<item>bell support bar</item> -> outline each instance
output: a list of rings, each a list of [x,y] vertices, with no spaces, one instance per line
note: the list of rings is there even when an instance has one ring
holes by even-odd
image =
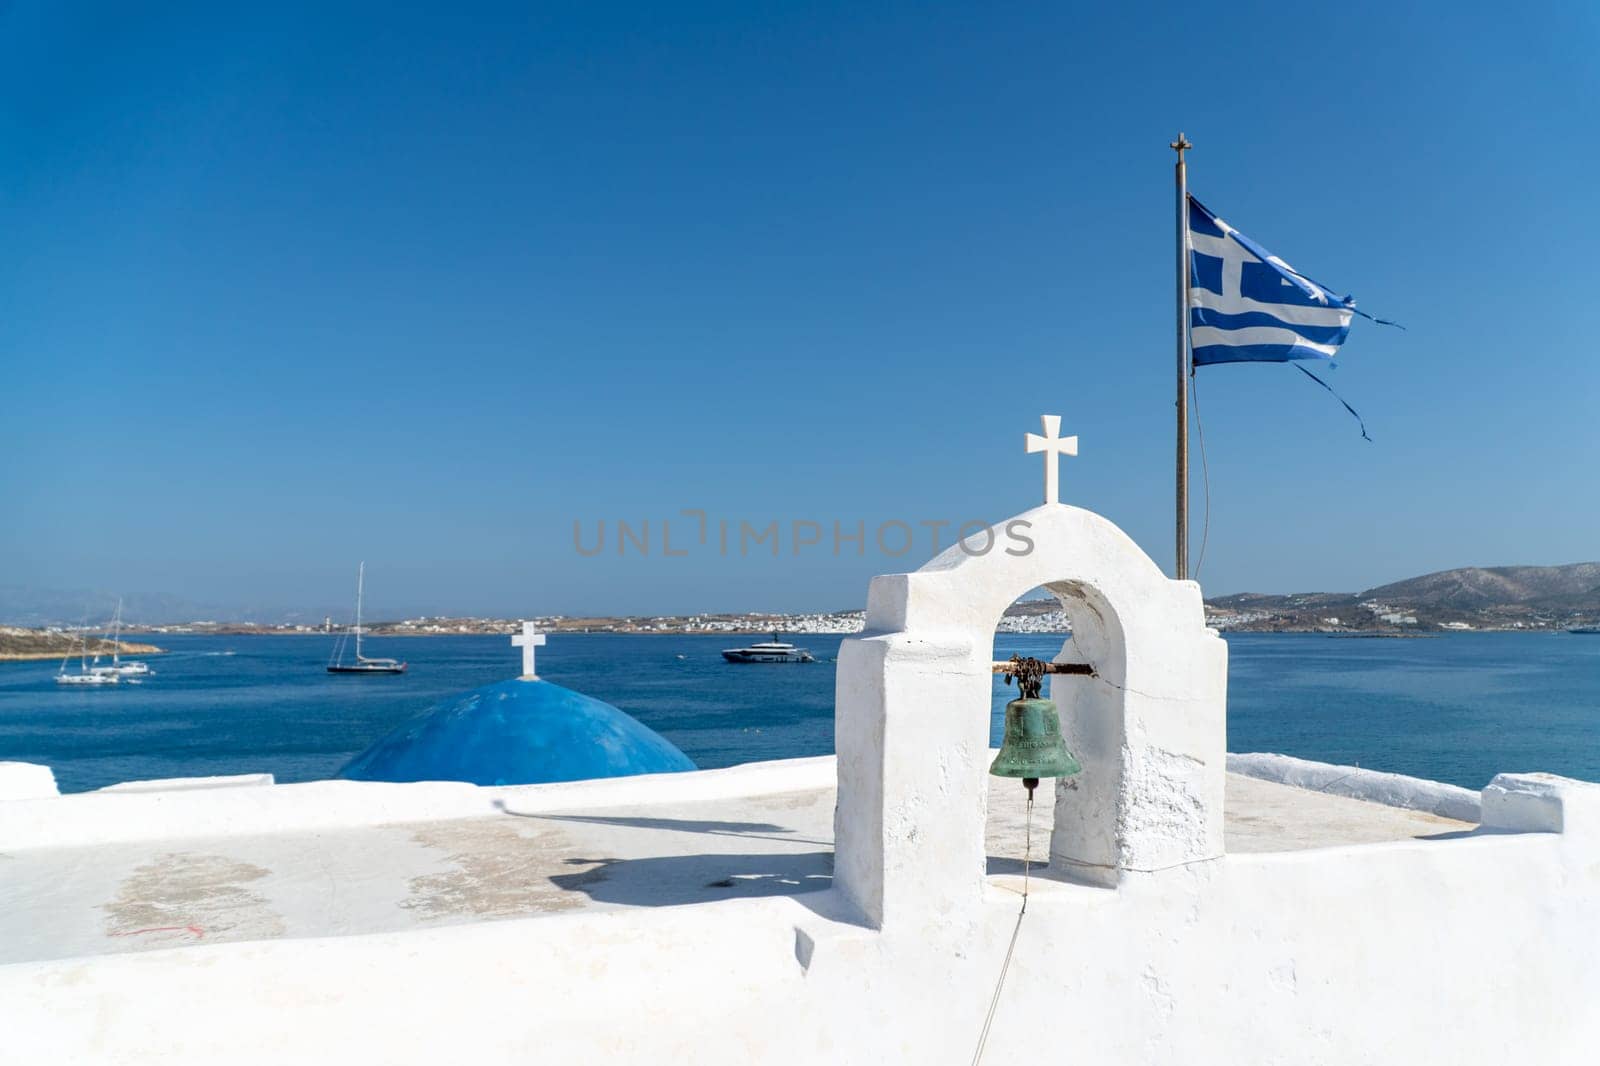
[[[1045,674],[1095,676],[1095,671],[1091,664],[1077,663],[1048,663],[1043,665]],[[1008,659],[1007,661],[996,661],[992,663],[992,674],[1012,674],[1016,668],[1016,664]]]

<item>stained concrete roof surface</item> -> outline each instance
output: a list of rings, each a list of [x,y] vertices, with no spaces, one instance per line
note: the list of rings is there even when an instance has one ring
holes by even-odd
[[[321,831],[164,840],[0,853],[0,964],[246,940],[340,935],[569,912],[586,908],[633,908],[704,903],[736,897],[803,894],[828,888],[832,879],[834,790],[827,788],[717,800],[544,813],[506,806],[496,815]],[[1227,781],[1226,840],[1229,853],[1279,851],[1456,835],[1476,828],[1468,823],[1230,774]],[[991,872],[1009,883],[1019,869],[1024,847],[1024,792],[1016,781],[993,779],[987,840]],[[1033,871],[1046,880],[1050,808],[1047,784],[1033,817]]]

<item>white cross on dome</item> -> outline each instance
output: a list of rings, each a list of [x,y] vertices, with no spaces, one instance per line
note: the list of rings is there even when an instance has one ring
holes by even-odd
[[[534,680],[538,678],[535,669],[535,648],[546,644],[546,635],[536,631],[535,623],[523,620],[521,633],[510,638],[513,646],[522,647],[523,665],[521,680]]]

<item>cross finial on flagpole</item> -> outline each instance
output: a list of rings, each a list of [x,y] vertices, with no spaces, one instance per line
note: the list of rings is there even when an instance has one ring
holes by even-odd
[[[1169,147],[1176,151],[1181,163],[1184,151],[1194,146],[1187,140],[1184,134],[1180,132],[1178,139],[1170,143]]]
[[[530,621],[522,621],[522,633],[511,637],[512,646],[522,647],[523,663],[522,680],[537,680],[535,668],[535,648],[546,644],[546,635],[536,631],[535,623]]]
[[[1059,436],[1061,417],[1057,415],[1042,415],[1041,419],[1044,436],[1028,433],[1025,439],[1027,453],[1045,452],[1045,504],[1058,504],[1058,459],[1060,455],[1077,456],[1078,436],[1063,438]]]

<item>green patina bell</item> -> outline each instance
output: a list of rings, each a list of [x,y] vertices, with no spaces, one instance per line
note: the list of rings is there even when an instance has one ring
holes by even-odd
[[[1066,747],[1062,736],[1058,711],[1054,701],[1039,697],[1040,682],[1046,666],[1037,660],[1013,660],[1013,666],[1022,694],[1021,698],[1009,702],[1006,707],[1003,744],[989,771],[996,776],[1020,778],[1031,795],[1040,778],[1070,776],[1081,771],[1081,766]]]
[[[1003,745],[989,770],[996,776],[1030,779],[1071,776],[1082,770],[1080,765],[1064,744],[1057,708],[1052,700],[1040,698],[1026,698],[1010,701],[1006,707]]]

